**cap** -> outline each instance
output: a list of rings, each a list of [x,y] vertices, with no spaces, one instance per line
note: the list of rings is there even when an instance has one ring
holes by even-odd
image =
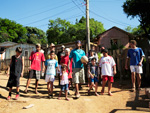
[[[82,41],[78,40],[75,42],[81,44],[81,42]]]
[[[52,43],[51,42],[50,47],[54,47],[55,45],[56,44]]]
[[[71,49],[67,48],[64,50],[70,52],[70,50]]]
[[[63,45],[60,47],[65,48],[65,46]]]
[[[37,43],[36,46],[41,47],[41,44],[39,43]]]
[[[108,53],[108,49],[101,49],[103,50],[100,52],[104,53],[102,52]]]

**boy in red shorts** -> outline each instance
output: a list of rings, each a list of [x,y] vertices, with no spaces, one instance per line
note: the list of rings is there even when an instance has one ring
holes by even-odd
[[[108,95],[112,96],[111,90],[112,86],[113,81],[114,83],[113,77],[116,73],[116,64],[113,58],[114,57],[109,56],[108,54],[108,50],[107,49],[103,49],[102,51],[103,55],[103,57],[101,57],[99,64],[100,69],[100,73],[102,77],[103,81],[102,82],[102,87],[101,94],[103,95],[104,94],[104,90],[106,82],[108,81]]]

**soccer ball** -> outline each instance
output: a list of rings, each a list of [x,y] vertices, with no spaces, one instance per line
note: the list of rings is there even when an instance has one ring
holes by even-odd
[[[88,57],[86,56],[82,56],[81,61],[83,63],[88,63]]]

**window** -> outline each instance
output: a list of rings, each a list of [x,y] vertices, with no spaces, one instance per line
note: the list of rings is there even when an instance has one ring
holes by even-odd
[[[26,50],[24,51],[24,55],[27,59],[29,54],[28,50]]]

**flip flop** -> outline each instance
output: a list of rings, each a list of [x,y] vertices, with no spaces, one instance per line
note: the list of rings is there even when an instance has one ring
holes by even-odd
[[[59,97],[56,99],[61,100],[61,98]]]
[[[80,96],[80,94],[78,94],[77,93],[76,98],[79,98]]]
[[[99,94],[97,93],[95,93],[95,96],[99,96]]]
[[[27,95],[28,91],[26,88],[24,91]]]
[[[69,99],[67,97],[65,100],[69,101]]]
[[[109,96],[113,96],[113,94],[112,93],[108,93]]]

